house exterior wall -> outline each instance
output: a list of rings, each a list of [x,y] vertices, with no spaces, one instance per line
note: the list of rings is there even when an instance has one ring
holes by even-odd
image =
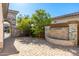
[[[2,4],[0,2],[0,48],[3,48],[3,15],[2,8]]]
[[[61,18],[54,19],[54,22],[57,23],[62,23],[70,21],[77,21],[75,20],[79,21],[79,15],[75,15],[77,16],[72,16]]]
[[[9,10],[8,14],[7,21],[9,21],[11,25],[11,36],[14,37],[15,37],[17,32],[16,31],[16,16],[18,12],[13,10]],[[16,12],[16,13],[15,14],[15,12]]]
[[[56,37],[57,38],[58,37],[59,39],[68,39],[69,37],[68,38],[69,28],[64,27],[63,30],[59,30],[63,28],[58,29],[56,28],[56,30],[54,30],[52,29],[52,31],[50,32],[52,34],[52,37]],[[58,24],[58,23],[65,23],[69,21],[79,21],[79,15],[76,15],[76,16],[62,17],[62,18],[57,18],[57,19],[54,19],[55,24]],[[57,30],[57,31],[56,30]],[[55,32],[56,31],[56,32]],[[63,31],[64,31],[64,32]]]
[[[50,25],[44,28],[47,29],[48,27],[48,30],[45,30],[45,36],[46,40],[50,42],[51,43],[59,45],[70,46],[78,46],[79,44],[79,34],[78,36],[79,32],[79,15],[78,14],[76,15],[71,15],[73,16],[67,15],[67,17],[63,17],[62,15],[62,17],[54,18],[54,20],[55,24],[52,24],[52,30],[50,29],[51,27],[51,25]],[[64,25],[64,27],[60,27],[59,25],[61,25],[59,24]],[[67,26],[66,28],[64,24],[68,24],[68,29]],[[64,38],[65,39],[69,39],[67,40],[60,40]],[[55,38],[51,38],[51,36],[53,37],[57,37]],[[62,29],[63,28],[63,30],[59,30]],[[76,21],[76,22],[75,23],[75,21]],[[58,29],[59,28],[61,29]],[[57,30],[54,30],[55,29]],[[64,32],[63,33],[63,31],[64,31]],[[56,40],[56,38],[57,38],[57,39]]]
[[[9,4],[7,3],[0,3],[0,52],[3,47],[3,24],[4,18],[8,17],[7,16],[8,8]]]

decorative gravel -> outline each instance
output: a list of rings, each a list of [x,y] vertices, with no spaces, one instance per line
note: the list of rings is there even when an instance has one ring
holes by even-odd
[[[70,56],[79,55],[79,48],[77,47],[67,47],[54,45],[47,42],[46,40],[42,39],[33,38],[29,37],[31,38],[27,37],[18,37],[20,38],[12,39],[6,39],[5,44],[5,45],[4,49],[2,53],[0,53],[0,55],[13,56]]]

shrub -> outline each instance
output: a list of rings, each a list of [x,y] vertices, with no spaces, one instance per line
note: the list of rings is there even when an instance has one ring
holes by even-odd
[[[30,26],[31,24],[30,23],[31,21],[29,17],[27,16],[25,17],[21,17],[17,19],[17,29],[19,29],[22,33],[23,36],[28,35],[30,35]]]

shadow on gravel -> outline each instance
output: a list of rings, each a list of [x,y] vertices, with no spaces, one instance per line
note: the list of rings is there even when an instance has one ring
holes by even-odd
[[[75,56],[79,56],[79,47],[68,47],[56,45],[48,43],[46,40],[42,39],[33,38],[29,37],[24,37],[26,38],[22,37],[18,37],[20,38],[16,38],[16,39],[23,44],[31,44],[29,43],[34,44],[41,46],[42,45],[46,45],[51,48],[54,49],[60,49],[64,51],[70,52],[71,53]],[[15,38],[8,38],[4,40],[4,48],[2,52],[1,51],[0,56],[6,56],[15,54],[19,54],[19,50],[18,52],[14,45],[15,39]]]
[[[36,44],[40,46],[42,45],[46,45],[53,49],[60,49],[64,51],[70,52],[71,53],[75,56],[79,56],[79,46],[77,47],[73,47],[61,46],[48,43],[45,39],[41,39],[33,38],[25,37],[27,38],[21,37],[20,38],[16,38],[23,44],[30,44],[31,43]]]

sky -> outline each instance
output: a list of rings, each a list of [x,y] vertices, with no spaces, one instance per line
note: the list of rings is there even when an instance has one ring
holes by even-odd
[[[10,3],[9,8],[9,9],[19,11],[18,16],[20,14],[24,15],[28,15],[31,16],[34,12],[35,14],[35,11],[39,9],[43,9],[48,13],[52,16],[50,17],[55,17],[60,16],[71,13],[75,12],[79,12],[79,3]]]

